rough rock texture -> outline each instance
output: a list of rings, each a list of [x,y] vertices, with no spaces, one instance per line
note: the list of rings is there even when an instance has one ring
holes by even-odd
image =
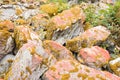
[[[81,22],[82,21],[78,21],[75,23],[70,27],[62,31],[54,31],[53,34],[52,40],[53,40],[61,44],[67,43],[66,42],[66,41],[71,39],[79,35],[84,31],[83,26]]]
[[[8,54],[8,53],[12,52],[12,51],[14,47],[14,42],[11,36],[10,32],[9,32],[5,30],[0,30],[0,55]]]
[[[27,43],[28,40],[39,40],[39,39],[38,35],[34,32],[27,26],[26,26],[20,25],[22,26],[16,26],[14,32],[14,36],[16,44],[16,48],[19,49],[21,47],[22,47],[23,44]]]
[[[8,72],[9,68],[11,65],[13,61],[14,57],[14,55],[9,54],[5,56],[0,62],[0,78],[3,78],[4,77],[6,72]]]
[[[109,59],[110,61],[110,56],[108,51],[103,49],[104,48],[101,48],[97,46],[94,46],[90,48],[85,48],[81,49],[78,55],[78,61],[80,57],[82,58],[85,63],[86,64],[91,67],[95,68],[99,68],[106,64],[108,64]]]
[[[6,20],[5,21],[1,21],[0,24],[0,59],[5,55],[3,54],[7,54],[11,52],[12,52],[12,51],[14,47],[14,41],[12,37],[12,33],[14,29],[14,23],[13,25],[12,21]]]
[[[18,2],[14,4],[6,4],[4,5],[3,3],[0,7],[0,20],[12,20],[12,21],[17,19],[20,18],[21,15],[23,19],[27,19],[32,16],[37,14],[39,11],[36,7],[36,9],[32,8],[34,9],[30,9],[29,10],[30,6],[29,4],[25,4],[25,3],[22,4]],[[17,5],[16,6],[16,4],[17,4]]]
[[[120,57],[119,57],[115,59],[110,61],[110,63],[109,61],[110,67],[115,74],[119,76],[120,76]]]
[[[14,61],[9,71],[5,76],[5,80],[12,80],[16,79],[17,80],[21,80],[26,79],[24,80],[29,80],[29,75],[33,74],[32,73],[36,68],[42,61],[42,57],[37,53],[35,53],[33,49],[37,49],[33,47],[38,46],[36,42],[29,41],[26,45],[25,43],[21,49],[20,47],[20,49],[15,57]]]
[[[30,24],[35,27],[31,28],[35,31],[37,31],[41,29],[42,27],[43,29],[48,25],[49,19],[49,15],[45,13],[41,13],[36,15],[32,17],[30,17],[32,18],[28,20],[30,20]]]
[[[83,48],[86,47],[91,47],[92,46],[97,42],[105,40],[110,34],[110,33],[105,27],[101,26],[98,26],[87,30],[79,36],[76,37],[72,39],[67,41],[66,46],[66,47],[72,51],[78,52],[83,46]]]
[[[0,24],[0,30],[6,30],[10,32],[13,32],[14,28],[14,26],[13,22],[9,20],[4,20],[6,21],[1,21]]]
[[[72,60],[62,60],[58,62],[54,65],[55,66],[50,67],[48,71],[47,70],[43,76],[43,80],[120,80],[120,77],[117,77],[117,76],[105,71],[101,71],[93,69],[94,68],[90,68],[84,65],[78,63]]]
[[[77,6],[74,7],[67,10],[65,10],[61,13],[51,18],[49,24],[47,28],[47,39],[52,39],[57,41],[58,43],[60,40],[60,43],[64,44],[65,41],[69,39],[73,38],[73,37],[80,34],[81,31],[83,31],[83,27],[81,26],[85,19],[85,17],[82,10]],[[73,34],[72,33],[76,32],[76,34],[76,35],[75,34],[71,35]],[[61,39],[61,36],[63,36],[63,39]],[[77,23],[75,24],[73,26],[73,23]],[[80,19],[81,21],[80,23],[79,21]],[[76,29],[77,27],[78,29],[78,30]],[[75,22],[77,22],[78,20],[78,23]],[[66,36],[67,35],[69,36]]]
[[[72,52],[71,52],[64,47],[58,43],[54,41],[48,40],[47,40],[43,42],[43,46],[47,51],[48,53],[53,55],[57,60],[69,59],[73,60],[71,59],[75,59],[74,58],[72,54]]]
[[[12,65],[10,68],[10,69],[7,74],[6,74],[4,78],[6,79],[4,80],[12,80],[16,79],[19,80],[17,79],[24,80],[22,79],[31,80],[29,79],[34,80],[39,80],[40,76],[48,69],[48,67],[55,63],[56,61],[55,57],[51,54],[48,54],[46,50],[44,50],[42,46],[42,42],[41,41],[36,33],[26,26],[16,26],[15,29],[15,35],[16,47],[20,48],[19,49],[16,55]],[[17,68],[16,67],[16,66],[21,66]]]
[[[45,14],[42,13],[40,14],[38,14],[34,16],[29,19],[30,25],[31,27],[30,28],[36,32],[39,36],[41,40],[45,39],[46,31],[44,31],[46,26],[48,25],[49,19],[49,15],[44,13]]]

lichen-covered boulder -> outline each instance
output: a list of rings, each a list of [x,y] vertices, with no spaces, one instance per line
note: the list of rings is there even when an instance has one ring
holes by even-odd
[[[91,68],[84,65],[80,64],[73,60],[62,60],[58,62],[54,65],[50,67],[48,71],[46,71],[42,78],[44,80],[120,80],[120,77],[117,76],[108,72],[104,71],[102,71]]]
[[[80,57],[81,58],[82,58],[85,63],[86,64],[91,67],[96,68],[101,68],[103,65],[108,64],[109,59],[110,61],[110,56],[108,51],[98,46],[94,46],[90,48],[85,48],[81,49],[78,55],[78,61]]]
[[[47,39],[51,39],[58,42],[59,43],[63,44],[67,41],[65,40],[68,40],[76,36],[78,36],[82,31],[83,33],[83,28],[82,24],[85,20],[85,16],[82,10],[79,6],[74,6],[76,7],[73,7],[67,10],[65,10],[61,13],[60,13],[57,15],[51,18],[49,23],[46,29],[47,29],[46,39],[47,37]]]
[[[119,57],[115,59],[110,61],[109,63],[110,67],[115,74],[119,76],[120,76],[120,57]]]
[[[4,78],[6,80],[14,80],[14,79],[18,80],[29,79],[29,75],[33,74],[32,73],[36,68],[42,61],[42,58],[38,53],[34,52],[34,48],[35,50],[37,45],[38,46],[39,45],[35,42],[29,41],[31,42],[27,42],[29,43],[22,45],[24,46],[20,48],[17,54],[14,59],[12,66],[11,65],[9,72],[8,70],[8,74],[7,72]]]
[[[80,52],[79,51],[81,48],[90,47],[94,45],[96,43],[100,41],[103,41],[107,39],[107,38],[110,34],[111,33],[107,30],[108,29],[102,26],[98,26],[87,30],[79,36],[76,37],[72,39],[67,41],[66,46],[69,50],[76,52]]]
[[[57,60],[68,59],[74,59],[73,54],[72,56],[72,52],[71,52],[66,48],[60,44],[54,41],[48,40],[47,40],[43,42],[43,47],[50,53],[48,54],[52,54]]]

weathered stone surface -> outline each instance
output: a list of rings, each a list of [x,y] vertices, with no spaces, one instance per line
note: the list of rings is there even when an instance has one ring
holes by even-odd
[[[8,53],[12,52],[12,51],[14,47],[14,42],[11,36],[10,32],[9,32],[5,30],[0,30],[0,55],[8,54]]]
[[[85,15],[84,15],[82,10],[77,6],[76,6],[74,7],[73,7],[67,10],[65,10],[61,13],[51,18],[49,24],[47,28],[47,39],[51,39],[53,36],[53,32],[56,31],[61,31],[61,32],[71,27],[73,23],[78,22],[76,21],[81,20],[81,22],[84,22],[85,18]]]
[[[44,13],[40,13],[42,14],[38,14],[34,16],[30,19],[28,20],[30,20],[30,24],[35,27],[31,28],[35,31],[37,31],[41,29],[42,27],[44,29],[48,24],[49,20],[48,22],[49,18],[49,15]]]
[[[21,18],[22,15],[22,18],[27,20],[29,18],[32,16],[36,15],[39,11],[39,9],[37,8],[33,9],[35,8],[31,9],[27,9],[31,7],[29,7],[30,5],[31,4],[19,3],[19,2],[15,4],[11,4],[1,5],[0,8],[0,20],[3,20],[1,21],[6,20],[12,20],[13,21],[19,18]]]
[[[10,31],[10,32],[14,30],[14,25],[11,21],[7,20],[0,22],[0,30],[5,30]]]
[[[72,24],[72,26],[62,31],[57,31],[57,30],[53,32],[52,40],[53,40],[63,45],[64,43],[65,45],[66,41],[71,39],[79,35],[84,32],[83,26],[80,20],[79,19],[76,23]]]
[[[38,14],[29,19],[29,22],[31,26],[30,28],[36,32],[39,36],[41,40],[45,39],[46,31],[44,31],[46,26],[48,25],[49,20],[49,16],[48,15],[44,13],[45,14],[42,13],[40,14]]]
[[[43,46],[48,52],[48,53],[53,55],[57,60],[68,59],[74,59],[73,55],[72,54],[69,50],[66,50],[68,49],[64,47],[58,43],[54,41],[48,40],[47,40],[43,42]]]
[[[29,80],[29,75],[33,74],[32,73],[36,68],[42,61],[43,58],[39,55],[39,53],[33,51],[37,49],[35,48],[39,46],[40,45],[36,43],[38,42],[33,41],[35,42],[31,41],[27,42],[29,43],[23,45],[23,47],[21,47],[16,56],[15,57],[15,58],[11,67],[10,68],[9,72],[5,75],[5,80],[15,80],[13,79],[19,80],[23,80],[24,79]]]
[[[98,26],[87,30],[79,36],[67,41],[66,45],[68,49],[72,50],[73,51],[77,52],[82,48],[86,47],[90,47],[94,45],[96,43],[100,41],[102,41],[106,39],[110,34],[111,33],[107,30],[108,29],[102,26]]]
[[[110,61],[110,56],[108,51],[102,48],[97,46],[94,46],[90,48],[85,48],[81,49],[78,55],[78,61],[80,57],[82,58],[85,63],[86,64],[91,67],[95,68],[99,68],[106,64],[108,64],[109,59]]]
[[[100,0],[100,2],[111,4],[112,4],[117,0]]]
[[[3,78],[4,77],[6,72],[8,72],[9,68],[11,65],[15,56],[10,54],[6,55],[0,62],[0,78]]]
[[[48,71],[47,70],[43,76],[43,80],[120,80],[120,77],[119,77],[115,75],[105,71],[101,71],[97,70],[94,69],[78,63],[72,60],[64,60],[57,62],[54,66],[50,67]]]
[[[39,39],[38,35],[34,32],[27,26],[20,25],[22,26],[16,26],[14,31],[14,35],[16,44],[16,48],[19,49],[21,47],[23,47],[21,46],[29,41],[27,40],[35,40],[39,41]]]
[[[119,57],[115,59],[110,61],[110,63],[109,61],[110,67],[115,74],[119,76],[120,76],[120,57]]]

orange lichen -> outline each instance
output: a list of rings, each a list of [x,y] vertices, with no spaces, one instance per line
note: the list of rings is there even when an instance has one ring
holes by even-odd
[[[31,75],[32,73],[32,72],[30,68],[31,67],[26,67],[26,69]]]
[[[0,22],[0,30],[9,30],[7,31],[12,30],[14,29],[14,25],[10,20],[7,20]]]
[[[16,15],[21,15],[23,11],[21,10],[23,9],[17,8],[16,9]]]
[[[70,74],[62,74],[61,80],[69,80],[70,76]]]
[[[18,19],[14,22],[17,24],[22,25],[27,23],[27,21],[23,19]]]

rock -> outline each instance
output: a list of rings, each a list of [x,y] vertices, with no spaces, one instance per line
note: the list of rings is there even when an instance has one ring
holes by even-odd
[[[72,39],[67,41],[66,46],[69,50],[76,52],[79,52],[80,49],[86,47],[90,47],[94,45],[95,44],[100,41],[104,41],[110,34],[111,33],[107,30],[108,29],[102,26],[98,26],[87,30],[79,36],[76,37]]]
[[[9,53],[13,51],[14,45],[14,41],[11,36],[10,32],[9,32],[5,30],[0,30],[0,55],[4,55]]]
[[[57,40],[55,41],[59,42],[60,40],[60,43],[65,44],[63,43],[67,41],[65,40],[68,40],[74,37],[74,36],[79,35],[81,31],[83,31],[82,25],[83,21],[84,23],[85,17],[82,10],[77,6],[73,7],[67,10],[65,10],[61,13],[51,18],[49,24],[47,28],[47,36],[46,34],[47,39]],[[72,36],[72,32],[73,33],[76,32],[76,35],[74,33]],[[60,37],[63,36],[63,39]],[[79,22],[79,20],[80,20],[82,21]],[[78,30],[76,29],[77,27],[78,29]],[[75,22],[77,22],[78,20],[78,23]],[[75,23],[77,24],[74,24]]]
[[[44,59],[39,55],[40,54],[35,51],[34,53],[34,50],[36,50],[36,46],[37,47],[41,44],[38,44],[34,41],[35,42],[31,41],[27,42],[29,43],[22,45],[24,46],[20,48],[17,54],[14,59],[12,66],[11,65],[10,69],[8,73],[6,73],[5,78],[4,80],[14,80],[14,79],[18,80],[21,79],[19,80],[27,79],[25,80],[30,80],[29,77],[32,73],[42,61]]]
[[[39,35],[37,35],[31,30],[27,27],[25,26],[17,26],[19,27],[15,28],[16,33],[18,33],[15,37],[17,41],[18,39],[18,45],[19,43],[21,47],[20,48],[18,52],[15,57],[14,61],[11,67],[10,66],[10,70],[5,76],[5,80],[12,80],[16,79],[19,80],[17,79],[24,80],[22,79],[31,80],[39,80],[40,76],[52,65],[56,63],[57,60],[56,59],[52,54],[48,54],[47,50],[44,50],[43,46],[42,48],[42,43],[38,36]],[[15,67],[20,66],[17,68]],[[17,69],[14,69],[15,68]]]
[[[27,4],[23,3],[20,3],[18,2],[15,4],[9,4],[0,6],[0,18],[1,16],[0,20],[12,20],[13,21],[17,19],[22,17],[22,18],[26,20],[31,17],[37,14],[38,12],[39,14],[39,9],[37,8],[34,9],[35,6],[33,4],[33,6],[29,4],[25,3]]]
[[[81,49],[78,55],[78,61],[80,56],[81,57],[85,63],[86,64],[91,67],[96,68],[101,68],[103,65],[108,64],[109,59],[110,61],[110,56],[108,51],[103,49],[104,48],[102,48],[98,46],[94,46],[90,48],[85,48]]]
[[[119,57],[115,59],[110,61],[110,63],[109,61],[110,67],[115,74],[119,76],[120,76],[120,57]]]
[[[71,52],[64,47],[58,43],[54,41],[48,40],[47,40],[43,42],[43,47],[50,53],[48,54],[52,54],[58,61],[64,59],[72,59],[70,60],[74,59],[74,58]]]
[[[105,3],[109,4],[113,4],[116,0],[101,0],[99,1]]]
[[[80,0],[68,0],[69,2],[67,3],[71,6],[79,3],[77,2]]]
[[[14,9],[12,8],[2,8],[0,9],[2,12],[0,15],[1,19],[0,17],[0,20],[13,20],[18,18],[18,16],[16,16],[16,13]]]
[[[55,64],[57,60],[55,58],[52,54],[48,54],[46,50],[44,50],[42,46],[41,41],[33,41],[29,40],[28,42],[21,47],[15,57],[14,61],[12,65],[9,69],[10,69],[8,73],[6,73],[5,78],[4,80],[12,80],[16,79],[19,80],[17,79],[24,80],[22,79],[31,80],[39,80],[41,75],[43,75],[43,74],[51,65]]]
[[[0,23],[0,30],[6,30],[12,32],[10,31],[14,31],[14,26],[13,22],[9,21],[11,20],[6,20],[1,22]]]
[[[45,72],[45,73],[42,78],[44,80],[100,80],[98,79],[103,80],[120,80],[120,77],[117,76],[108,72],[104,71],[97,70],[86,66],[78,63],[73,60],[62,60],[56,63],[56,64],[49,68],[49,70]]]
[[[44,13],[40,13],[42,14],[38,14],[34,16],[30,19],[29,20],[31,21],[29,21],[31,25],[31,26],[35,26],[32,28],[35,32],[40,30],[41,28],[45,29],[45,28],[48,24],[49,20],[48,22],[49,18],[49,15],[48,15]]]
[[[82,32],[83,34],[84,28],[83,30],[83,26],[81,22],[82,21],[77,21],[76,23],[72,24],[72,26],[62,31],[57,31],[57,30],[53,32],[53,35],[52,40],[53,40],[63,45],[64,43],[65,45],[66,41],[71,39],[81,34]]]
[[[3,78],[4,77],[6,72],[8,72],[9,68],[11,65],[13,61],[14,57],[14,55],[9,54],[5,56],[0,62],[0,78]]]
[[[43,13],[39,14],[38,14],[29,19],[29,20],[31,27],[30,28],[36,32],[40,37],[41,40],[44,40],[45,39],[46,31],[44,31],[46,26],[48,25],[49,20],[49,16],[47,14]]]
[[[29,18],[32,16],[33,16],[39,13],[39,10],[37,9],[29,9],[25,11],[24,11],[22,15],[23,18],[27,20]]]
[[[21,47],[23,47],[21,46],[29,41],[27,40],[35,40],[39,41],[39,39],[38,35],[34,32],[27,26],[20,25],[22,26],[16,26],[14,31],[14,35],[16,44],[16,48],[19,49]]]

